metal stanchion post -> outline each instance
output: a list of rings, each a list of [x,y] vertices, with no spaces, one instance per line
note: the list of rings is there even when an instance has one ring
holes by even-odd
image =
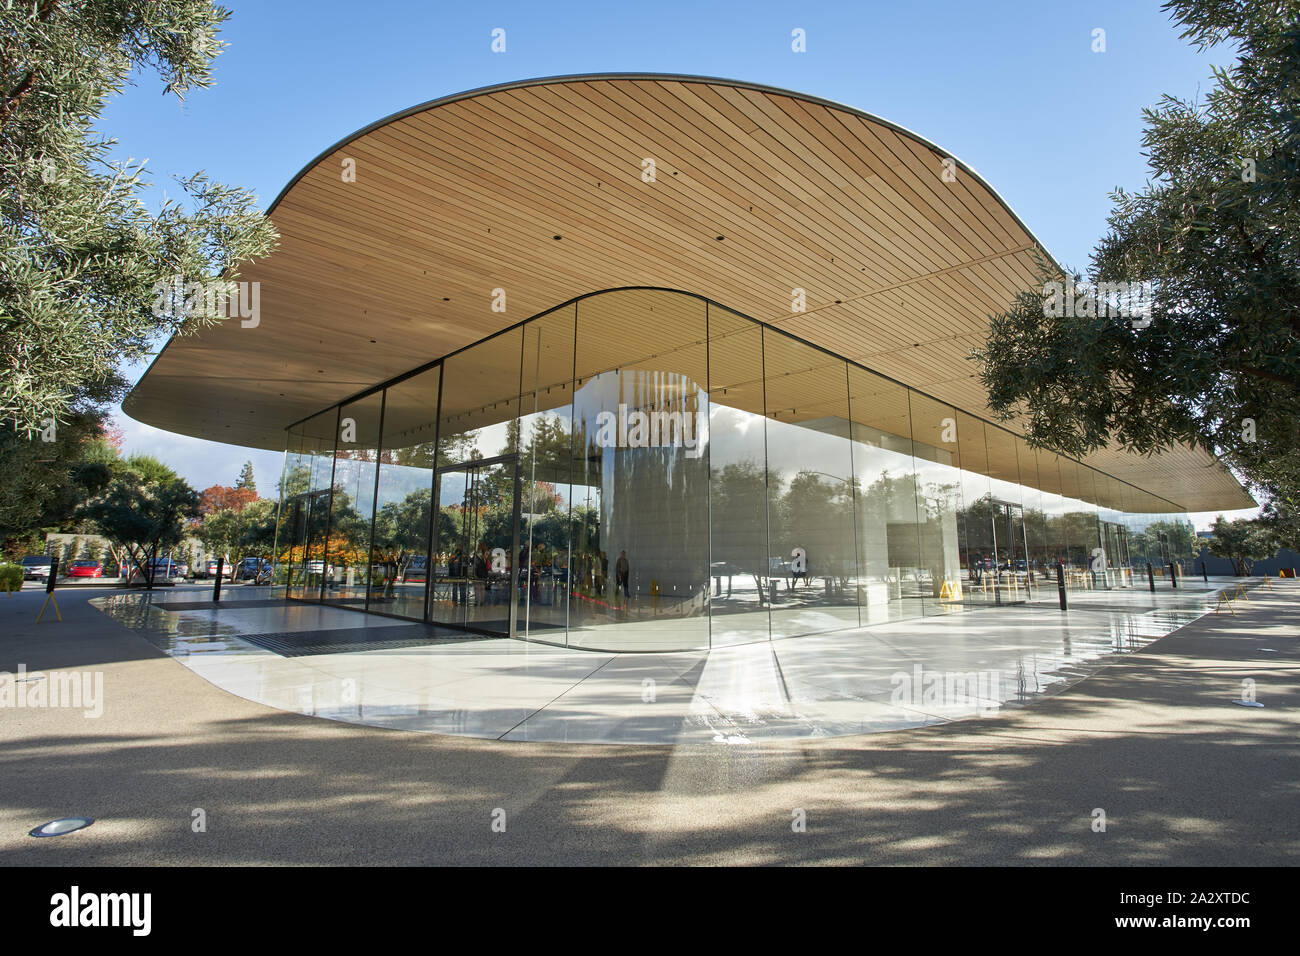
[[[49,605],[53,603],[57,619],[62,622],[61,613],[54,594],[57,580],[59,565],[59,556],[53,556],[46,584],[47,597],[36,619],[36,623],[39,623]]]
[[[1201,563],[1202,565],[1203,579],[1205,583],[1208,583],[1208,576],[1207,565],[1204,559]]]
[[[1151,564],[1147,561],[1147,572],[1150,590],[1154,594],[1156,589],[1155,587],[1153,569]]]
[[[1068,610],[1067,594],[1065,581],[1064,568],[1063,564],[1057,564],[1057,575],[1058,593],[1060,608],[1062,611]]]
[[[1172,560],[1169,566],[1170,569],[1171,585],[1173,589],[1177,589],[1178,585],[1177,576],[1177,566]]]
[[[212,600],[215,604],[220,601],[221,587],[224,571],[224,556],[220,556],[217,563],[216,576]]]

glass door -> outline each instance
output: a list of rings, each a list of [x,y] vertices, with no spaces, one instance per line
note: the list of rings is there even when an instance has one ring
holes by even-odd
[[[998,603],[1023,600],[1027,597],[1028,550],[1022,506],[1009,502],[993,501],[990,521],[993,546],[993,574],[994,600]]]
[[[289,568],[287,597],[305,600],[320,600],[326,576],[324,556],[326,531],[328,525],[331,493],[329,489],[300,494],[287,501],[288,526],[292,529],[294,545],[290,548],[288,556]]]
[[[1105,566],[1105,587],[1110,588],[1127,586],[1126,576],[1127,554],[1126,529],[1116,523],[1102,522],[1102,539],[1101,544]]]
[[[966,575],[964,597],[966,601],[992,602],[996,591],[995,548],[995,533],[997,505],[986,498],[975,502],[963,515]]]
[[[435,528],[430,585],[430,621],[505,636],[516,635],[520,592],[527,582],[519,579],[519,569],[530,566],[526,545],[521,548],[519,534],[520,496],[514,455],[445,467],[438,470]]]
[[[1120,524],[1117,528],[1117,562],[1122,570],[1123,586],[1127,587],[1131,585],[1132,566],[1128,535],[1128,529]]]

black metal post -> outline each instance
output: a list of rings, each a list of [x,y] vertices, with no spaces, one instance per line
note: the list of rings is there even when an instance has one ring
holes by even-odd
[[[1064,611],[1068,609],[1067,595],[1063,565],[1058,563],[1057,568],[1057,575],[1058,593],[1060,609]]]
[[[1150,590],[1154,594],[1156,589],[1155,587],[1153,569],[1151,564],[1148,561],[1146,565]]]
[[[1205,583],[1208,583],[1208,574],[1206,562],[1204,560],[1201,562],[1202,566],[1203,578]]]
[[[212,599],[214,603],[219,602],[220,600],[221,585],[224,572],[224,556],[219,556],[217,564],[216,577]]]
[[[1176,564],[1171,561],[1169,567],[1170,569],[1171,585],[1174,590],[1178,588]]]
[[[521,491],[520,458],[516,455],[512,461],[513,475],[513,516],[511,536],[510,570],[509,579],[508,636],[513,639],[517,637],[519,596],[518,591],[522,573],[522,580],[527,582],[529,569],[520,569],[521,511]]]
[[[51,566],[45,589],[47,594],[45,601],[36,618],[36,623],[40,622],[48,606],[53,603],[55,608],[56,618],[62,623],[61,614],[54,593],[57,582],[59,563],[59,556],[52,556]]]

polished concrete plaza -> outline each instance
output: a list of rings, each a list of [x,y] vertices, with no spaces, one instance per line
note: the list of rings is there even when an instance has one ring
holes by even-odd
[[[1085,680],[1060,679],[1061,690],[990,714],[879,733],[767,740],[750,726],[742,743],[727,734],[611,746],[406,732],[308,716],[245,699],[217,686],[91,604],[94,592],[62,592],[62,617],[33,623],[45,595],[28,591],[0,601],[0,671],[103,677],[103,713],[94,719],[71,707],[0,709],[0,865],[746,864],[1043,865],[1294,865],[1300,858],[1300,746],[1300,585],[1293,581],[1254,582],[1234,614],[1205,614],[1144,647],[1103,659]],[[284,663],[316,663],[384,630],[394,651],[429,638],[385,626],[371,633],[363,615],[351,614],[356,626],[328,631],[286,630],[249,636],[281,651]],[[94,826],[55,840],[29,838],[32,827],[71,814],[95,817]],[[1099,643],[1108,618],[1075,605],[1068,615],[1074,659],[1089,621]],[[252,592],[236,587],[223,610],[247,630]],[[202,589],[178,588],[156,593],[155,600],[202,604]],[[1020,652],[1027,660],[1064,654],[1063,643]],[[801,638],[766,649],[784,663]],[[793,809],[806,811],[807,831],[791,832]],[[1248,681],[1262,708],[1237,704]],[[205,833],[191,828],[196,807],[208,815]],[[509,816],[507,833],[490,829],[498,810]],[[221,635],[208,643],[238,647],[248,639]],[[1097,807],[1107,813],[1107,832],[1092,829]],[[874,652],[897,643],[881,630]],[[513,659],[542,664],[546,650]],[[626,655],[626,667],[656,655]],[[1010,630],[986,640],[1020,640]]]
[[[237,696],[278,709],[369,726],[517,741],[666,744],[731,744],[882,732],[992,714],[1057,693],[1119,655],[1133,652],[1210,611],[1221,587],[1192,582],[1179,590],[1080,593],[1065,616],[1045,591],[1031,605],[953,608],[948,613],[793,639],[738,645],[706,652],[609,653],[478,636],[329,607],[274,600],[265,589],[238,588],[216,607],[194,590],[97,597],[90,602],[211,683]]]

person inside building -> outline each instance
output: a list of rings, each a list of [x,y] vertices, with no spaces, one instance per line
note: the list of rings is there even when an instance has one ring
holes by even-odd
[[[615,599],[619,597],[619,589],[622,589],[624,607],[628,605],[630,568],[625,550],[620,552],[620,556],[616,563],[616,576]]]

